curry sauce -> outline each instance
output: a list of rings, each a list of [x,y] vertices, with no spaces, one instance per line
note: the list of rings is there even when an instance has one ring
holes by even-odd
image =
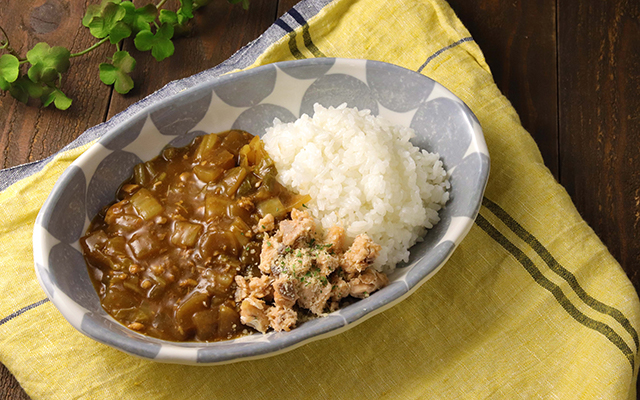
[[[249,332],[240,322],[240,309],[234,298],[237,287],[234,278],[238,275],[249,278],[262,275],[258,269],[264,233],[255,228],[259,220],[270,214],[279,222],[293,209],[301,207],[310,197],[292,193],[276,181],[277,171],[258,137],[239,130],[197,137],[189,146],[181,148],[167,147],[158,157],[135,166],[132,177],[118,189],[115,203],[105,208],[92,222],[85,236],[80,240],[91,277],[104,309],[117,320],[135,331],[158,338],[175,341],[213,341],[229,339]]]

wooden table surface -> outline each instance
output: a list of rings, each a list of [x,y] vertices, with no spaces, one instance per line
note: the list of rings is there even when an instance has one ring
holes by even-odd
[[[640,86],[640,0],[593,1],[589,0],[449,0],[450,4],[483,51],[499,87],[517,110],[524,126],[534,138],[550,171],[569,193],[579,211],[620,263],[636,287],[640,288]],[[178,39],[174,56],[158,64],[149,54],[139,54],[129,41],[124,47],[138,60],[133,76],[137,87],[124,97],[98,81],[97,65],[107,56],[107,45],[74,62],[63,80],[63,86],[75,103],[65,112],[19,103],[6,94],[0,95],[0,169],[41,159],[57,151],[90,127],[102,122],[171,81],[188,76],[218,64],[259,35],[279,17],[295,4],[296,0],[252,0],[249,12],[220,0],[197,12],[192,36]],[[0,11],[0,24],[8,33],[16,50],[20,52],[40,41],[68,47],[74,52],[86,48],[95,41],[80,23],[87,5],[99,1],[57,0],[22,0],[6,2]],[[0,364],[0,399],[29,399],[6,368]]]

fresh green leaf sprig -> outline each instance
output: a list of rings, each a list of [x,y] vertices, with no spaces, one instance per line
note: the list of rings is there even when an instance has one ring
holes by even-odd
[[[6,53],[0,56],[0,90],[7,91],[16,99],[26,104],[29,98],[39,98],[45,107],[53,103],[57,109],[65,110],[70,107],[72,100],[64,94],[60,87],[63,75],[70,67],[70,59],[86,54],[107,42],[115,46],[115,51],[108,62],[99,64],[99,76],[102,82],[113,86],[118,93],[127,94],[135,85],[129,74],[135,69],[136,61],[128,52],[122,49],[122,41],[132,36],[135,47],[140,51],[151,51],[151,55],[159,62],[173,55],[175,48],[172,40],[177,32],[186,32],[186,25],[194,16],[193,12],[214,0],[175,0],[179,6],[176,12],[162,8],[168,0],[161,0],[156,4],[150,3],[138,8],[129,0],[102,0],[102,4],[94,4],[89,6],[81,22],[98,41],[90,47],[77,53],[72,53],[65,47],[39,42],[22,57],[11,45],[5,30],[0,26],[0,52]],[[232,4],[241,3],[244,9],[248,8],[250,0],[227,0]],[[21,67],[26,64],[30,65],[21,71]]]

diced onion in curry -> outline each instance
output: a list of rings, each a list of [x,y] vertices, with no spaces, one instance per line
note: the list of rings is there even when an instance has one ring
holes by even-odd
[[[235,275],[258,276],[259,255],[263,234],[253,230],[262,216],[270,213],[278,219],[284,218],[293,207],[299,207],[310,200],[309,196],[293,194],[276,181],[277,171],[259,138],[238,130],[201,136],[184,148],[167,147],[157,158],[134,166],[132,177],[123,183],[116,196],[117,202],[106,208],[95,218],[81,243],[91,276],[105,310],[124,325],[147,335],[169,340],[217,341],[234,337],[247,332],[239,318],[239,307],[233,299]]]

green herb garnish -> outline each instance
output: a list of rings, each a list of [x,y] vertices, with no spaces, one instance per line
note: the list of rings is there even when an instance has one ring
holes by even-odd
[[[167,0],[161,0],[156,4],[149,3],[137,8],[132,1],[112,0],[104,0],[99,4],[89,4],[81,22],[97,40],[94,44],[85,49],[75,53],[62,46],[52,46],[42,41],[37,43],[22,56],[12,45],[5,30],[0,25],[0,51],[7,53],[0,56],[0,90],[7,91],[17,100],[27,104],[29,98],[39,98],[44,108],[53,103],[57,109],[65,110],[71,106],[72,100],[61,90],[62,75],[70,68],[70,59],[82,56],[108,42],[115,47],[109,62],[99,64],[99,76],[101,81],[107,85],[113,85],[117,93],[126,94],[135,86],[130,74],[136,66],[135,60],[128,51],[123,50],[124,40],[131,37],[137,50],[142,51],[149,51],[158,62],[174,54],[174,45],[172,41],[176,33],[187,32],[187,24],[194,16],[193,11],[212,2],[212,0],[177,0],[179,7],[177,12],[162,9]],[[241,3],[244,9],[248,8],[249,0],[228,0],[232,4]],[[29,64],[26,73],[21,73],[20,68],[21,64]]]

